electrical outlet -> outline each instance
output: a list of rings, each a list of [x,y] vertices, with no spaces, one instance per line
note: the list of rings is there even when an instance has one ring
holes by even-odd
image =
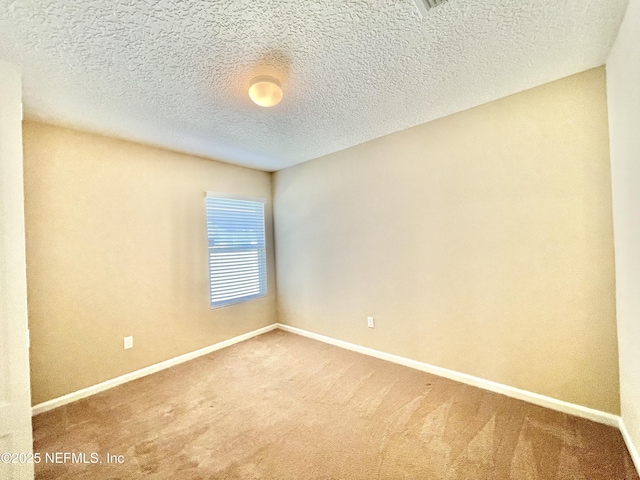
[[[369,328],[374,328],[374,317],[370,316],[368,317],[367,318],[367,323]]]
[[[126,336],[128,337],[124,337],[124,349],[129,349],[133,348],[133,337],[131,336]]]

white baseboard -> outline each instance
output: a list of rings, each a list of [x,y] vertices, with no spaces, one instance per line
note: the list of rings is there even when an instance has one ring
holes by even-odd
[[[277,324],[278,328],[286,331],[377,358],[419,370],[504,395],[540,406],[615,427],[620,427],[620,417],[616,415],[582,406],[488,380],[410,359],[350,343],[297,328],[282,324]]]
[[[633,441],[630,435],[622,418],[619,418],[619,424],[618,426],[621,432],[626,445],[636,469],[640,475],[640,454]]]
[[[109,389],[122,384],[157,372],[224,348],[262,334],[277,328],[277,324],[273,324],[268,326],[243,334],[201,349],[137,370],[92,386],[62,396],[39,404],[32,407],[32,415],[36,415],[70,403],[87,397]]]

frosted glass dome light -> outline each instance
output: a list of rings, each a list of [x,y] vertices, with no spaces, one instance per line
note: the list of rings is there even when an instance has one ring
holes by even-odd
[[[253,78],[249,90],[249,95],[252,101],[258,105],[264,107],[270,107],[274,106],[280,102],[283,96],[283,93],[279,82],[275,78],[267,76],[261,76]]]

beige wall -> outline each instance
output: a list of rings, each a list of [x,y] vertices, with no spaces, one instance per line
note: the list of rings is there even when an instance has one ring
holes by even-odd
[[[267,325],[275,323],[275,288],[271,210],[271,179],[268,173],[252,170],[99,136],[32,122],[24,122],[24,149],[29,317],[31,340],[32,403],[36,404]],[[211,311],[208,300],[208,271],[204,195],[207,190],[267,198],[268,297]],[[123,336],[134,335],[134,349],[123,350]]]
[[[604,68],[598,68],[275,173],[274,194],[279,321],[292,326],[612,413],[619,413],[618,378],[608,132]],[[376,317],[376,329],[365,326],[368,314]]]
[[[620,382],[622,418],[635,445],[634,460],[640,471],[640,355],[640,160],[640,51],[640,0],[631,0],[617,39],[607,63],[607,87],[609,107],[614,230],[616,258],[616,286],[618,333],[620,348]]]

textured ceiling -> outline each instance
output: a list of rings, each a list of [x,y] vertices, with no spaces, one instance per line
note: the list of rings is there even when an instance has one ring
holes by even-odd
[[[451,0],[421,16],[412,0],[15,0],[0,0],[0,57],[23,68],[25,117],[31,118],[273,171],[603,64],[619,27],[628,0]],[[285,95],[281,103],[269,110],[254,105],[246,95],[251,79],[263,73],[280,79]]]

